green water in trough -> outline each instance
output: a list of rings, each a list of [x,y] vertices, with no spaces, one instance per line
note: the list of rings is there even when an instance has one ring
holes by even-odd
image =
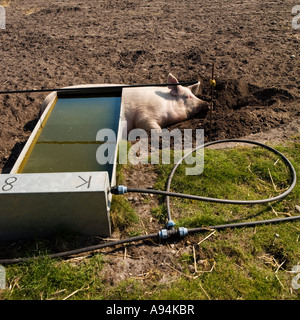
[[[120,115],[121,97],[86,97],[82,98],[59,98],[42,129],[38,138],[20,173],[38,173],[61,172],[105,171],[108,171],[110,178],[113,170],[113,164],[108,164],[102,165],[97,162],[96,155],[97,150],[102,142],[96,141],[97,132],[101,129],[107,128],[112,129],[117,135]]]

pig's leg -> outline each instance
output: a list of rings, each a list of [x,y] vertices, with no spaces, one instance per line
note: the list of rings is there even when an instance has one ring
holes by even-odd
[[[161,132],[162,130],[160,126],[155,122],[151,122],[149,125],[149,128],[145,130],[150,130],[154,129],[152,130],[158,130],[156,131]]]
[[[147,131],[153,129],[158,130],[158,132],[162,132],[160,131],[162,130],[160,126],[156,121],[152,119],[152,120],[148,118],[139,118],[141,119],[137,119],[135,124],[136,126],[136,128],[141,128]]]

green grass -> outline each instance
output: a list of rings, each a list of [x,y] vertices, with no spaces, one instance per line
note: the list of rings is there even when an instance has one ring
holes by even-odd
[[[122,231],[129,227],[134,223],[138,223],[139,219],[135,212],[132,208],[130,204],[127,199],[123,197],[113,196],[112,201],[111,214],[111,218],[112,224],[114,229],[118,229]]]
[[[20,300],[24,299],[29,300],[63,299],[77,295],[76,299],[84,298],[87,299],[96,294],[99,289],[100,291],[102,286],[101,279],[101,270],[103,266],[103,260],[101,255],[96,255],[88,260],[78,263],[71,263],[66,261],[52,260],[46,257],[19,265],[13,265],[6,268],[6,274],[8,281],[7,286],[9,290],[3,290],[2,294],[5,299]]]
[[[104,255],[96,253],[81,260],[63,260],[43,258],[34,261],[6,267],[8,289],[0,291],[0,298],[10,300],[21,299],[116,299],[137,300],[141,299],[166,300],[204,299],[283,300],[291,299],[300,300],[300,290],[292,289],[291,284],[294,274],[289,272],[295,265],[300,264],[300,221],[293,222],[227,230],[191,235],[180,242],[174,242],[173,247],[177,255],[163,268],[146,270],[150,275],[143,280],[128,274],[125,279],[115,284],[109,284],[103,277],[102,269],[109,264]],[[174,177],[171,187],[172,191],[218,198],[239,199],[262,199],[277,195],[288,187],[290,177],[285,165],[277,157],[261,148],[240,148],[217,150],[206,150],[204,172],[199,176],[185,176],[185,165],[180,166]],[[300,204],[300,188],[298,182],[292,193],[284,199],[275,203],[249,206],[225,205],[175,198],[171,199],[172,216],[177,226],[196,227],[242,221],[260,220],[299,214],[295,207]],[[132,234],[139,229],[138,217],[128,201],[122,197],[113,197],[112,217],[113,227],[128,235]],[[292,163],[300,177],[300,143],[294,142],[283,146],[276,146]],[[167,179],[173,165],[156,165],[154,168],[159,176],[155,188],[164,190]],[[166,210],[161,196],[161,204],[152,210],[153,216],[164,224],[166,217]]]
[[[290,179],[290,175],[287,168],[283,162],[278,160],[277,156],[259,147],[255,148],[238,148],[222,150],[206,150],[205,155],[204,172],[199,176],[189,176],[185,175],[185,164],[179,166],[172,180],[171,191],[199,195],[213,198],[245,200],[255,200],[273,197],[283,192],[289,185]],[[211,225],[223,223],[227,221],[239,221],[255,217],[261,218],[271,214],[274,218],[274,213],[288,214],[294,210],[295,200],[299,198],[299,186],[293,190],[293,195],[279,202],[260,205],[244,206],[218,204],[186,199],[184,200],[177,198],[172,199],[172,206],[173,216],[178,225],[182,225],[188,227],[195,227],[203,225]],[[157,169],[159,179],[155,187],[163,190],[169,174],[173,166],[160,165]],[[153,214],[163,220],[166,212],[164,205],[157,208],[153,209]],[[295,163],[299,162],[299,155],[291,151],[291,156],[296,158],[291,160]],[[281,151],[289,153],[290,149],[281,147]],[[295,148],[299,150],[299,145],[295,144]]]
[[[111,211],[111,215],[112,229],[114,230],[118,229],[121,231],[128,229],[133,223],[138,223],[139,219],[135,212],[126,198],[123,197],[113,196],[112,200]],[[123,165],[118,164],[116,170],[117,181],[117,185],[120,185],[124,183],[124,171],[130,166],[130,162],[129,164]],[[126,145],[128,151],[130,147],[129,143],[125,141],[120,142]],[[125,149],[124,145],[122,149]],[[129,233],[133,233],[130,230]]]
[[[216,266],[214,272],[208,272],[201,275],[202,286],[205,290],[205,298],[218,299],[282,299],[299,298],[299,292],[291,291],[291,275],[287,271],[300,262],[299,237],[300,233],[299,222],[272,225],[265,225],[254,228],[248,228],[221,231],[197,248],[199,257],[214,259]],[[217,198],[247,200],[270,198],[281,193],[289,186],[290,176],[286,166],[282,161],[277,161],[277,156],[261,148],[239,148],[220,150],[206,150],[204,172],[199,176],[186,176],[184,172],[185,166],[181,165],[174,176],[171,189],[172,191]],[[295,205],[299,205],[300,189],[298,183],[291,194],[283,200],[275,203],[247,206],[217,204],[175,198],[171,200],[172,216],[177,226],[184,226],[190,228],[234,222],[259,220],[299,214],[295,209]],[[289,147],[279,146],[275,147],[289,158],[299,175],[300,151],[300,143],[295,143]],[[157,167],[159,177],[156,188],[164,189],[169,174],[172,168],[172,164],[168,167],[162,166]],[[153,209],[154,216],[164,222],[166,211],[163,204],[157,208]],[[193,258],[190,253],[189,257],[183,256],[188,263],[193,265]],[[189,280],[190,288],[192,284],[195,280]],[[189,295],[185,292],[183,296]]]

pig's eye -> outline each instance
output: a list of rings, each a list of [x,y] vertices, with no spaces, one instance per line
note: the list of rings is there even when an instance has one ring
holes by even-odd
[[[185,97],[186,99],[190,99],[193,98],[189,95],[186,95]]]

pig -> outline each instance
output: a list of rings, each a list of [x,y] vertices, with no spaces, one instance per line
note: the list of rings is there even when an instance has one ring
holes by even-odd
[[[125,116],[127,123],[128,132],[135,128],[140,128],[145,130],[156,129],[160,132],[162,128],[170,125],[190,118],[201,111],[206,112],[209,108],[209,104],[195,96],[199,91],[200,81],[192,86],[186,87],[179,85],[172,85],[164,87],[155,87],[131,88],[124,89],[124,96]],[[177,84],[178,80],[170,73],[167,80],[169,84]]]
[[[206,112],[209,108],[209,103],[196,97],[200,86],[200,82],[188,87],[177,85],[178,81],[170,72],[166,83],[170,86],[160,87],[155,86],[143,87],[123,88],[122,98],[125,111],[125,119],[127,122],[127,129],[128,133],[133,129],[137,128],[147,130],[155,129],[161,132],[162,128],[166,127],[170,125],[190,118],[200,112]],[[56,99],[56,92],[51,92],[42,103],[40,116],[46,107]],[[81,88],[95,86],[120,86],[111,84],[95,84],[91,85],[82,85],[67,87],[68,88]]]

